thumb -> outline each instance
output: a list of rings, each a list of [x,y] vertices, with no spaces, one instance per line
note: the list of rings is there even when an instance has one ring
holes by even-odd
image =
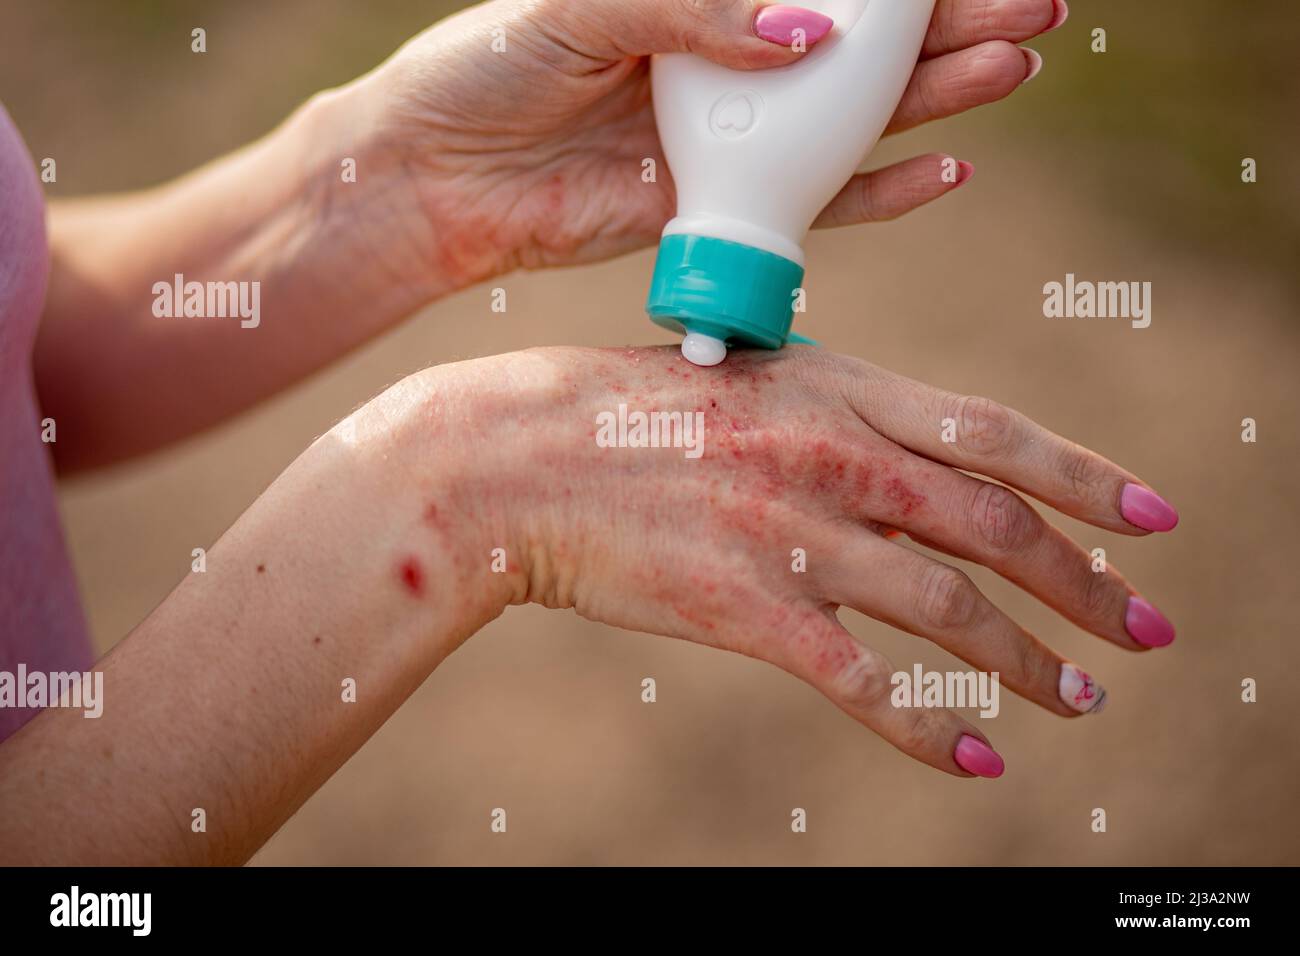
[[[690,52],[735,69],[754,69],[789,64],[830,33],[833,19],[815,11],[796,6],[763,4],[756,0],[550,0],[536,7],[534,19],[542,31],[554,40],[593,59],[615,61],[629,57],[671,52]]]

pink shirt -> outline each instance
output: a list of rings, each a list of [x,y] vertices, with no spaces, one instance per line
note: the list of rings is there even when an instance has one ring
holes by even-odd
[[[32,381],[32,349],[43,305],[49,265],[45,231],[43,195],[36,169],[6,110],[0,104],[0,670],[16,675],[20,662],[31,672],[88,670],[92,657],[87,628],[58,517],[49,448],[41,439],[41,418]],[[0,741],[32,717],[35,710],[0,707]]]

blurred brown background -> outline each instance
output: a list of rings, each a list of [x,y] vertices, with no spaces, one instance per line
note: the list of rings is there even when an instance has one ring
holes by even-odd
[[[1061,522],[1089,548],[1098,546],[1181,627],[1172,649],[1135,657],[1085,635],[989,573],[972,574],[1009,613],[1101,678],[1112,694],[1104,717],[1065,723],[1007,694],[989,727],[1010,767],[1000,782],[955,780],[908,760],[774,667],[704,648],[593,625],[565,612],[515,608],[460,650],[255,858],[261,863],[1248,864],[1300,863],[1296,594],[1297,310],[1300,201],[1296,6],[1291,2],[1074,0],[1066,27],[1032,43],[1047,61],[1042,75],[1006,102],[888,141],[871,164],[935,148],[976,163],[976,180],[954,196],[896,223],[815,235],[809,243],[811,310],[799,327],[828,346],[949,388],[994,396],[1146,476],[1183,514],[1177,534],[1136,541]],[[0,94],[36,156],[59,158],[53,197],[156,184],[264,133],[313,91],[349,80],[457,4],[424,0],[226,0],[218,2],[0,0]],[[436,304],[378,343],[223,429],[147,460],[65,486],[62,507],[98,646],[110,648],[186,574],[191,547],[210,544],[313,437],[401,374],[426,364],[548,343],[637,344],[669,340],[642,316],[651,252],[592,268],[509,277],[510,312],[490,314],[482,287]],[[1139,332],[1121,321],[1044,319],[1041,286],[1070,272],[1087,279],[1153,281],[1153,326]],[[901,666],[965,667],[934,647],[847,612],[849,626]],[[207,56],[188,52],[192,26],[208,28]],[[489,812],[506,807],[510,833],[490,835]],[[659,703],[639,702],[642,677],[658,679]],[[1260,183],[1241,184],[1240,161],[1258,159]],[[1242,678],[1259,680],[1259,703],[1240,703]],[[1089,832],[1091,808],[1107,809],[1109,833]],[[1089,52],[1092,28],[1108,30],[1109,53]],[[791,834],[790,810],[807,808],[809,832]],[[1258,419],[1258,444],[1240,442],[1240,421]]]

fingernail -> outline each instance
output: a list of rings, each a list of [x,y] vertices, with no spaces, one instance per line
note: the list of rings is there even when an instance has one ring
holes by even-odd
[[[754,18],[753,27],[754,34],[763,40],[790,47],[796,40],[795,30],[802,30],[805,44],[810,46],[826,36],[835,22],[830,18],[815,11],[795,6],[775,5],[762,8]]]
[[[1021,48],[1024,54],[1028,64],[1028,72],[1021,84],[1027,83],[1039,74],[1043,66],[1043,58],[1037,51],[1026,48]]]
[[[1107,696],[1105,689],[1094,681],[1090,675],[1071,663],[1062,664],[1059,680],[1058,692],[1061,699],[1068,707],[1080,713],[1100,713],[1104,708]]]
[[[978,776],[988,778],[997,778],[1003,774],[1005,767],[1004,761],[994,750],[981,740],[969,735],[963,735],[954,752],[954,760],[963,769]]]
[[[1054,4],[1054,15],[1052,20],[1046,28],[1044,32],[1049,32],[1058,28],[1069,18],[1069,10],[1066,0],[1053,0]]]
[[[1147,647],[1162,647],[1172,643],[1175,637],[1175,629],[1165,616],[1150,603],[1134,594],[1129,600],[1125,620],[1126,629],[1131,637],[1138,643]]]
[[[973,177],[975,170],[974,164],[964,161],[958,161],[959,174],[956,182],[956,186],[962,185],[968,181]]]
[[[1162,532],[1171,530],[1178,524],[1179,516],[1175,509],[1154,492],[1134,483],[1127,483],[1124,488],[1121,497],[1121,514],[1129,523],[1148,531]]]

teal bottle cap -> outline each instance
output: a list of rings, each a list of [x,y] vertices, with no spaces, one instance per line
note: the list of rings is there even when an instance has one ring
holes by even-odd
[[[717,238],[680,234],[665,235],[660,244],[646,308],[653,322],[674,332],[707,336],[731,344],[779,350],[788,341],[806,342],[811,341],[790,333],[795,291],[801,287],[805,272],[802,266],[786,258],[754,247]]]

